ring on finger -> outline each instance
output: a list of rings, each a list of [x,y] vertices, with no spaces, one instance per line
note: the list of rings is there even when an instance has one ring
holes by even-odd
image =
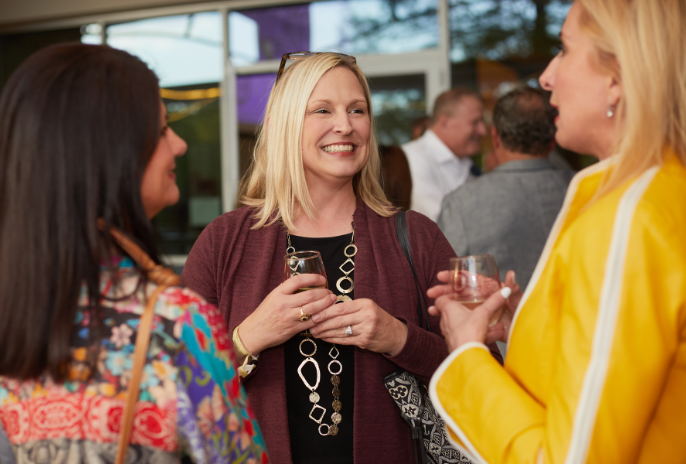
[[[305,322],[311,318],[311,316],[310,315],[303,312],[303,308],[302,305],[299,309],[300,313],[300,315],[297,319],[301,322]]]
[[[349,325],[346,330],[345,333],[347,337],[353,336],[352,335],[352,330],[351,325]]]

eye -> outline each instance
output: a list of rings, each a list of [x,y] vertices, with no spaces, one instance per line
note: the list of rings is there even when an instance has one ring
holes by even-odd
[[[560,45],[553,47],[553,51],[555,56],[563,56],[566,52],[566,50],[564,44],[560,44]]]
[[[361,108],[359,108],[351,110],[351,113],[360,114],[365,114],[365,110]]]
[[[166,125],[160,130],[160,134],[161,136],[165,136],[169,128],[170,127]]]
[[[325,114],[329,112],[327,109],[322,109],[324,108],[316,110],[312,113],[317,114]]]

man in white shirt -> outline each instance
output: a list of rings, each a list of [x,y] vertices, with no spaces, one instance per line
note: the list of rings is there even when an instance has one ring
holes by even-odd
[[[461,185],[472,176],[473,163],[469,158],[479,152],[481,139],[486,135],[486,128],[483,118],[483,104],[477,93],[466,89],[454,88],[439,95],[435,104],[430,128],[421,137],[402,146],[408,160],[412,177],[412,190],[411,209],[420,212],[436,222],[439,215],[443,198]]]

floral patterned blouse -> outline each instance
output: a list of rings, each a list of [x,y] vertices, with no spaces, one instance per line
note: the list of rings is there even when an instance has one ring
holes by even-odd
[[[239,381],[230,339],[223,319],[215,308],[189,289],[173,286],[160,294],[156,306],[148,356],[141,382],[141,392],[136,408],[127,463],[160,462],[178,462],[183,452],[197,463],[268,463],[268,458],[262,436]],[[47,376],[34,380],[21,382],[0,376],[0,415],[18,462],[52,462],[57,463],[110,462],[114,460],[127,387],[132,366],[136,332],[146,299],[155,288],[154,284],[141,285],[141,274],[128,257],[120,260],[116,271],[102,271],[101,290],[103,296],[105,336],[101,341],[93,373],[87,359],[89,328],[88,313],[78,311],[75,323],[72,360],[68,381],[58,385]],[[88,305],[84,287],[79,307]]]

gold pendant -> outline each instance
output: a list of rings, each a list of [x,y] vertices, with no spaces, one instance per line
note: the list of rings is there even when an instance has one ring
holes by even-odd
[[[311,357],[306,357],[298,368],[298,373],[301,379],[305,385],[310,391],[314,392],[319,385],[320,381],[320,370],[317,362]],[[309,362],[313,363],[316,369],[317,374],[317,378],[316,382],[314,386],[310,385],[302,373],[302,368]]]
[[[353,301],[349,296],[345,295],[338,295],[334,304],[342,303],[344,302]]]
[[[344,276],[339,279],[336,284],[337,289],[343,294],[347,294],[352,292],[354,288],[354,284],[353,280],[349,277],[348,276]],[[350,283],[350,288],[346,289],[344,289],[340,284],[344,281],[349,281]]]

